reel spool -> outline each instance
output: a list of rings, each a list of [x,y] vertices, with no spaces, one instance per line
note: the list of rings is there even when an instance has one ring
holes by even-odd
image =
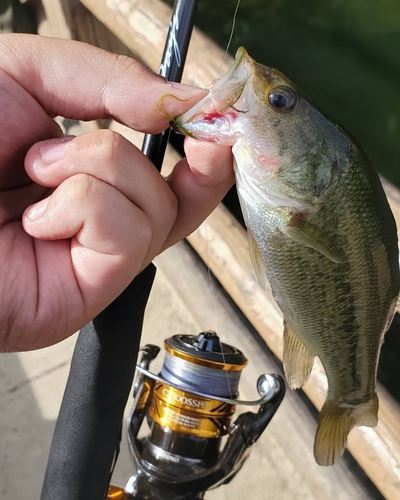
[[[134,391],[134,402],[129,418],[128,441],[135,469],[124,490],[111,486],[107,499],[180,500],[201,499],[209,488],[228,482],[239,471],[250,452],[251,447],[266,427],[283,399],[285,388],[282,378],[277,375],[260,375],[257,386],[261,398],[256,401],[238,401],[238,387],[241,374],[248,361],[239,349],[221,342],[216,332],[209,331],[194,335],[176,335],[164,341],[165,356],[160,375],[155,375],[149,371],[150,364],[161,350],[156,346],[148,345],[143,348]],[[232,419],[237,404],[260,407],[258,413],[249,412],[242,414],[232,425]],[[148,437],[138,439],[138,433],[145,418],[150,430]],[[222,439],[225,435],[227,439],[222,447]]]
[[[224,403],[210,397],[196,396],[192,391],[208,392],[213,397],[224,397],[233,399],[238,396],[238,386],[241,372],[248,362],[244,355],[237,349],[221,342],[215,332],[207,331],[196,336],[178,335],[166,340],[164,345],[166,350],[164,363],[160,376],[166,382],[156,382],[147,416],[152,422],[149,443],[160,449],[154,450],[159,458],[162,454],[166,460],[171,452],[174,456],[173,461],[177,463],[190,459],[201,460],[212,460],[216,455],[221,437],[229,433],[231,418],[236,408],[234,404]],[[170,382],[181,388],[176,390]]]

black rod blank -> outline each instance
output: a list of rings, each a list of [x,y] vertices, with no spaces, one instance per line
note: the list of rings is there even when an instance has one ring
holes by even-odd
[[[197,4],[197,0],[176,0],[170,24],[159,73],[170,81],[178,82],[181,80],[194,22]],[[150,159],[160,172],[163,161],[170,133],[170,128],[162,133],[154,135],[145,134],[142,150],[145,155]]]
[[[102,500],[105,496],[108,488],[111,467],[115,451],[118,447],[123,414],[130,391],[134,375],[144,312],[155,274],[155,267],[151,264],[139,275],[118,298],[91,322],[82,329],[79,335],[72,360],[71,368],[54,434],[42,493],[41,500]]]

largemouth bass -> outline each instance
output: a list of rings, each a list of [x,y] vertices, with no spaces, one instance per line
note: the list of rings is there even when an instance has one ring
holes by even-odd
[[[294,389],[302,387],[309,377],[316,355],[320,358],[327,375],[328,389],[326,400],[321,410],[314,448],[315,460],[321,465],[331,465],[343,454],[350,429],[357,425],[376,426],[378,417],[378,401],[376,393],[377,366],[383,337],[392,320],[399,291],[399,267],[396,225],[378,176],[353,140],[305,99],[294,84],[278,71],[255,62],[241,47],[233,65],[221,79],[217,80],[210,92],[200,103],[176,120],[176,126],[185,133],[201,141],[210,141],[233,146],[237,189],[250,241],[250,249],[253,265],[260,282],[264,287],[267,276],[275,299],[284,316],[284,370],[289,386]]]

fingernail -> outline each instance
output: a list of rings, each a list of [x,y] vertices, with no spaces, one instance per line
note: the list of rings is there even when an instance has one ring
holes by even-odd
[[[49,197],[47,197],[28,208],[25,214],[28,219],[33,220],[37,219],[43,214],[47,207],[49,199]]]
[[[57,139],[53,139],[48,141],[40,147],[40,153],[42,157],[42,161],[46,164],[49,165],[59,160],[64,156],[70,142],[75,136],[65,136],[61,138]]]

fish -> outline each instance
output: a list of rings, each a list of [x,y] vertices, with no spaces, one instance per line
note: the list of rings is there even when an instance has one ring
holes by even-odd
[[[378,175],[354,139],[306,98],[296,85],[276,69],[257,63],[242,46],[237,52],[234,63],[222,77],[215,82],[207,96],[190,110],[174,120],[174,128],[200,141],[209,141],[232,147],[237,190],[249,238],[250,255],[256,275],[263,288],[269,282],[275,300],[283,314],[283,362],[286,379],[292,389],[301,388],[309,378],[315,357],[319,358],[326,372],[328,387],[326,398],[322,407],[314,444],[314,456],[319,465],[330,466],[343,455],[349,433],[354,426],[376,426],[378,419],[378,400],[376,390],[377,368],[382,343],[395,311],[400,286],[398,246],[396,224]]]

